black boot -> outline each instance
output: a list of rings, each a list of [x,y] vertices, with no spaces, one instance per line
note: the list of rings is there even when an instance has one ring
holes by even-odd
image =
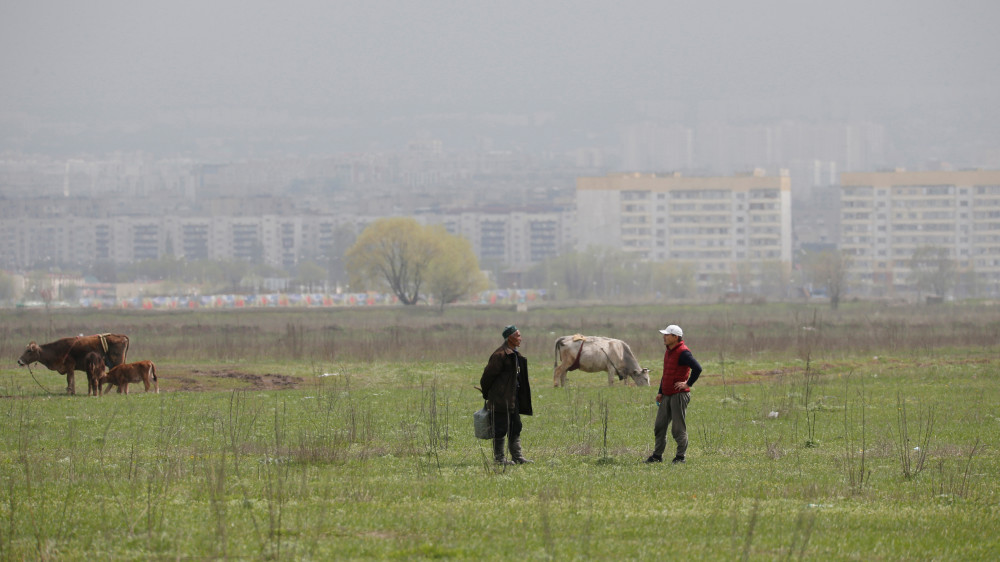
[[[504,445],[504,437],[493,438],[493,444],[494,460],[497,465],[513,465],[514,463],[505,458]]]
[[[520,441],[520,437],[510,439],[509,446],[511,457],[514,463],[521,464],[532,463],[532,461],[523,457]]]

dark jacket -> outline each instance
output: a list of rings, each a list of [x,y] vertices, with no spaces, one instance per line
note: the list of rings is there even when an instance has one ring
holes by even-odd
[[[493,352],[483,372],[480,382],[483,396],[488,402],[487,407],[491,407],[498,412],[510,412],[528,415],[532,415],[532,411],[528,372],[527,360],[505,343]]]

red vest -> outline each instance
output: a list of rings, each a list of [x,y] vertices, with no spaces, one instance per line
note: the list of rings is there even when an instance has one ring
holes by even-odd
[[[674,386],[676,382],[687,382],[690,372],[690,366],[683,366],[678,364],[679,358],[682,352],[689,350],[682,340],[674,349],[667,349],[665,352],[663,366],[663,372],[660,384],[660,393],[666,396],[675,394],[681,392],[689,392],[689,390],[680,391],[676,390]]]

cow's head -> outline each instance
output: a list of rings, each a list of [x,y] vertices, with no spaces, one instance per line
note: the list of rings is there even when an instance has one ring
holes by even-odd
[[[633,381],[636,386],[650,386],[649,377],[649,368],[643,368],[630,374]]]
[[[20,366],[27,366],[34,362],[38,361],[41,355],[41,348],[33,341],[27,345],[25,350],[16,362]]]

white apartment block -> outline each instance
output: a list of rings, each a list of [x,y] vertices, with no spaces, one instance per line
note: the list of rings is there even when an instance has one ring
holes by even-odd
[[[944,248],[968,281],[966,293],[1000,294],[1000,171],[934,171],[914,172],[897,171],[872,173],[845,173],[841,175],[841,249],[852,256],[852,266],[849,273],[852,286],[861,292],[883,296],[891,296],[916,290],[909,276],[909,260],[918,248]]]
[[[577,180],[578,249],[582,251],[591,246],[606,246],[630,252],[642,259],[656,261],[678,260],[694,264],[701,284],[733,272],[737,268],[747,264],[753,272],[779,264],[786,268],[790,266],[792,252],[790,179],[785,175],[768,177],[758,170],[751,174],[721,177],[683,177],[678,174],[666,175],[633,173],[613,174],[602,177],[584,177]]]

